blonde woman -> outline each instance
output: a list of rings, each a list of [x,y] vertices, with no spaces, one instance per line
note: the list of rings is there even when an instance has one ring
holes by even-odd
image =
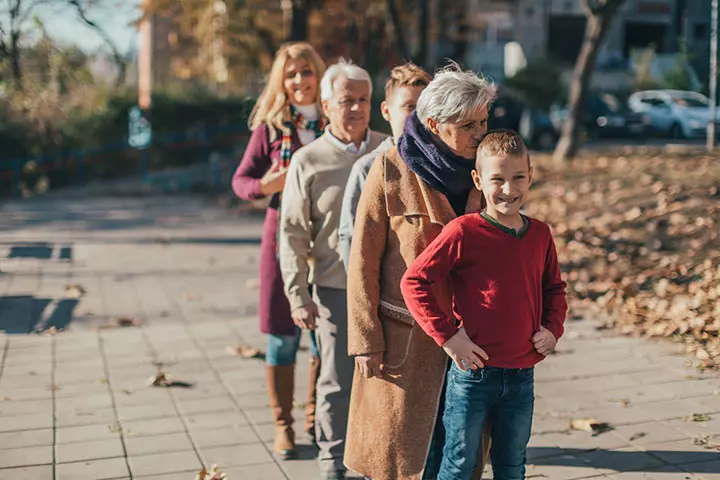
[[[288,302],[284,293],[282,279],[277,259],[277,232],[279,217],[279,208],[287,170],[292,154],[302,146],[311,142],[323,133],[326,122],[321,112],[319,89],[320,80],[325,71],[324,62],[310,44],[300,42],[283,45],[276,55],[267,84],[256,104],[250,119],[251,138],[234,176],[232,184],[235,194],[242,199],[251,200],[271,196],[265,219],[261,248],[259,314],[261,331],[268,335],[266,362],[267,387],[275,424],[274,450],[285,460],[297,457],[292,414],[295,364],[301,330],[293,323]],[[305,424],[305,433],[314,442],[315,388],[319,367],[319,354],[311,331],[311,357],[309,387]]]

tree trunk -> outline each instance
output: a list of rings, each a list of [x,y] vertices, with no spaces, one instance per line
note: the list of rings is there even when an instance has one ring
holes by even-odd
[[[306,2],[303,0],[292,0],[291,21],[291,26],[288,41],[307,41],[308,23],[308,10]]]
[[[587,24],[583,44],[576,63],[570,87],[568,103],[568,115],[562,127],[561,137],[554,153],[555,162],[563,162],[573,158],[576,154],[579,146],[581,126],[585,113],[585,107],[586,99],[599,50],[612,22],[616,10],[612,9],[598,14],[587,14]]]
[[[22,86],[23,75],[20,58],[21,54],[19,42],[20,38],[20,32],[12,32],[11,35],[10,51],[13,82],[16,89],[22,90],[23,84]]]
[[[415,63],[424,68],[429,69],[428,49],[429,25],[429,20],[430,0],[420,0],[420,11],[418,17],[419,48],[416,57]]]
[[[403,60],[408,60],[411,58],[406,45],[402,23],[399,13],[394,0],[386,0],[386,7],[387,25],[390,31],[390,38],[396,47],[399,54]]]

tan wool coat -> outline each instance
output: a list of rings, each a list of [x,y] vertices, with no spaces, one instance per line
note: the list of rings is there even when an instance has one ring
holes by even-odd
[[[344,462],[347,467],[375,480],[421,480],[437,415],[448,359],[443,350],[419,328],[406,308],[400,289],[400,281],[408,266],[456,215],[445,196],[428,185],[407,167],[394,147],[375,162],[369,173],[358,207],[350,255],[348,277],[348,330],[349,354],[353,356],[383,352],[384,378],[365,379],[356,369],[353,383]],[[482,208],[482,194],[473,188],[468,198],[466,213]],[[436,293],[448,312],[452,312],[450,290],[448,285],[437,287]],[[484,455],[479,451],[479,464],[475,479],[482,473]]]

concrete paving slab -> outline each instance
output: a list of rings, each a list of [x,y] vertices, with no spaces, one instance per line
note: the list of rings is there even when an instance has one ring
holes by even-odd
[[[123,478],[128,478],[129,474],[125,459],[121,458],[86,461],[73,463],[59,464],[56,467],[56,480],[113,480]]]
[[[16,450],[20,458],[42,458],[32,452],[52,450],[52,428],[56,428],[57,479],[130,478],[120,439],[126,443],[133,478],[190,479],[201,469],[194,446],[207,462],[218,461],[231,480],[317,480],[316,451],[301,438],[302,408],[293,409],[302,460],[280,463],[269,452],[273,435],[272,415],[267,405],[263,361],[231,357],[224,348],[235,343],[265,349],[267,339],[257,331],[257,289],[244,288],[247,280],[257,278],[258,243],[262,229],[262,216],[248,217],[221,210],[199,197],[144,197],[44,200],[7,203],[2,210],[13,218],[13,231],[2,231],[6,242],[39,241],[54,245],[65,242],[73,248],[73,262],[60,263],[55,259],[3,259],[0,290],[12,295],[32,293],[36,295],[11,306],[22,322],[13,321],[14,328],[27,327],[45,297],[54,305],[63,297],[65,283],[81,283],[87,291],[74,310],[68,330],[53,336],[0,333],[0,350],[8,348],[0,383],[0,459],[7,450]],[[717,480],[720,469],[693,440],[720,434],[720,376],[685,369],[685,360],[671,344],[617,336],[596,329],[592,319],[569,322],[557,353],[538,365],[536,376],[536,410],[528,476],[556,480],[588,478]],[[570,420],[583,415],[611,423],[615,430],[598,435],[568,430]],[[191,388],[150,388],[145,381],[157,371],[156,362],[170,375],[193,384]],[[0,469],[0,478],[52,478],[52,466]],[[308,351],[298,353],[296,403],[304,402]],[[116,320],[122,316],[139,320],[138,326],[118,329]],[[701,423],[682,420],[691,413],[708,413]],[[53,404],[58,418],[37,416],[37,411],[52,411]],[[8,317],[0,314],[0,329]],[[2,244],[0,257],[10,251]],[[114,424],[117,413],[123,428]]]

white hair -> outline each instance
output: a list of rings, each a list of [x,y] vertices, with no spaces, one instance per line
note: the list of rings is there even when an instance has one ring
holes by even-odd
[[[351,62],[341,59],[336,63],[329,67],[325,72],[320,83],[321,97],[322,100],[330,100],[333,95],[334,84],[337,79],[343,77],[351,80],[366,81],[369,86],[371,96],[373,87],[371,78],[369,74],[366,70]]]
[[[450,64],[437,72],[433,79],[421,93],[416,107],[417,115],[422,124],[427,128],[427,118],[431,118],[440,124],[457,122],[468,117],[477,109],[490,105],[496,94],[496,89],[493,83],[483,76],[469,70],[465,71],[456,62],[451,62]]]

